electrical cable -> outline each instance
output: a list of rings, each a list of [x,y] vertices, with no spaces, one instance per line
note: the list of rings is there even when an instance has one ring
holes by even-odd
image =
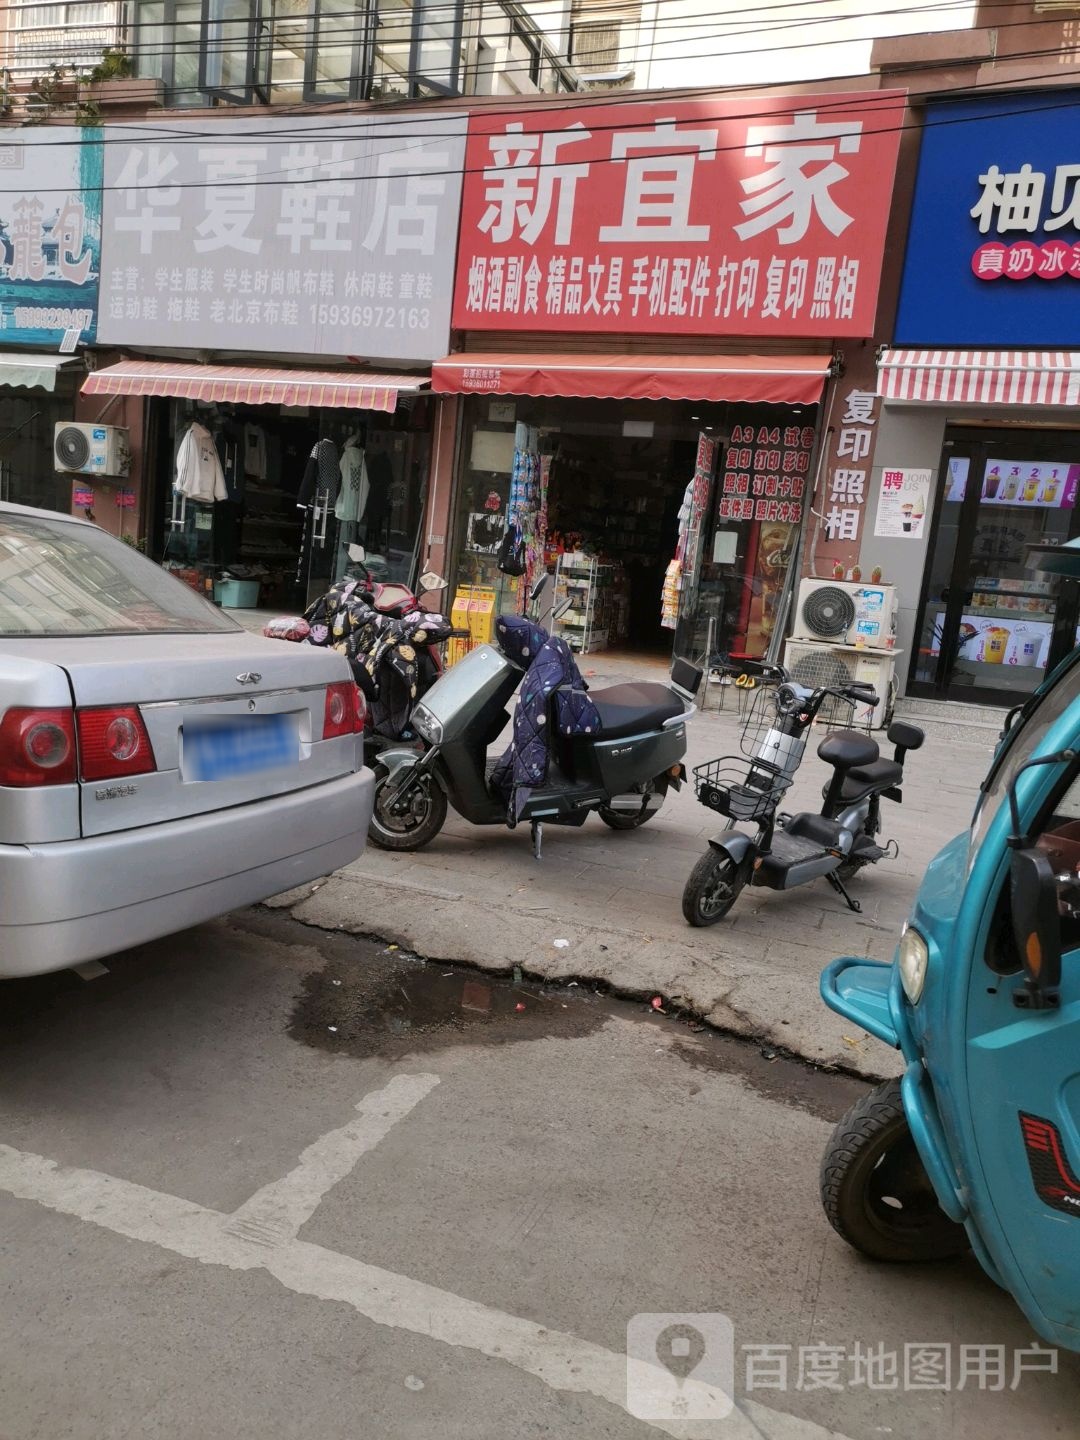
[[[458,119],[463,109],[487,119],[528,114],[538,117],[613,106],[622,113],[636,105],[660,106],[679,100],[696,100],[704,104],[723,96],[742,96],[750,106],[759,97],[766,104],[768,91],[781,92],[795,102],[804,97],[792,92],[796,82],[785,80],[756,86],[690,87],[653,92],[620,92],[602,97],[581,96],[545,99],[539,96],[524,111],[520,102],[512,109],[476,103],[476,97],[440,97],[436,100],[401,100],[387,106],[368,104],[362,111],[354,108],[359,102],[340,102],[349,108],[339,110],[320,105],[282,112],[276,106],[268,117],[263,110],[240,105],[221,108],[238,121],[264,126],[259,134],[239,131],[233,143],[257,145],[269,138],[276,140],[308,138],[323,132],[338,139],[370,139],[369,118],[378,117],[380,131],[400,140],[432,138],[426,119],[448,109]],[[208,116],[185,118],[182,112],[166,121],[108,122],[98,127],[87,127],[86,144],[104,148],[115,145],[143,143],[156,137],[166,137],[176,145],[222,138],[219,127],[208,131],[197,128]],[[811,97],[818,113],[851,112],[853,94],[863,113],[879,106],[892,108],[899,97],[911,101],[935,96],[942,104],[967,102],[972,93],[941,92],[937,89],[897,91],[888,88],[853,92],[826,91]],[[1020,77],[1012,75],[979,86],[980,92],[996,88],[1061,80],[1058,69]],[[775,107],[718,115],[701,114],[695,117],[699,122],[768,119],[776,115]],[[305,124],[298,129],[272,127],[280,114],[282,119],[329,120],[328,125]],[[1019,52],[1008,57],[1010,61],[1043,59],[1059,54],[1056,49]],[[940,70],[941,60],[928,60],[905,67],[906,73]],[[822,85],[855,81],[862,77],[831,76],[801,83]],[[413,131],[391,130],[386,121],[397,114],[404,125],[417,123],[422,127]],[[610,125],[592,123],[591,134],[626,128],[622,118]],[[358,134],[343,135],[342,117],[356,121]],[[41,140],[38,145],[72,147],[74,140]],[[561,133],[561,127],[538,128],[528,134]],[[954,62],[950,65],[985,63],[980,56]]]

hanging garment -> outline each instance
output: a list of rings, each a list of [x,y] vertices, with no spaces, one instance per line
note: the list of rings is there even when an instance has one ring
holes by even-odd
[[[332,441],[324,439],[317,442],[309,456],[297,498],[298,507],[307,508],[315,504],[316,496],[332,505],[336,502],[341,482],[341,477],[337,450]]]
[[[243,434],[244,446],[244,473],[254,479],[265,480],[268,473],[267,452],[265,432],[257,425],[247,424],[244,428]]]
[[[176,490],[191,499],[205,503],[226,500],[228,493],[214,438],[206,428],[197,423],[193,423],[182,440],[176,456]]]
[[[336,518],[343,523],[357,522],[363,514],[367,503],[369,486],[364,453],[354,441],[348,441],[342,451],[339,468],[340,478],[340,488],[335,509]]]
[[[507,825],[514,828],[532,791],[547,782],[551,747],[548,731],[552,723],[560,736],[599,735],[602,723],[567,643],[560,637],[550,637],[544,628],[523,617],[503,615],[496,622],[496,636],[501,649],[515,663],[528,665],[513,718],[513,742],[496,764],[490,783],[507,797]]]
[[[366,458],[366,465],[369,482],[369,492],[364,518],[366,522],[365,537],[370,548],[381,548],[386,538],[390,512],[389,492],[394,478],[393,466],[390,456],[384,451],[369,452]]]

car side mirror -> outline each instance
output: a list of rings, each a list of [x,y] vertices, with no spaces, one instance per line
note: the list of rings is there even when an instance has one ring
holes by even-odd
[[[1025,975],[1024,988],[1014,994],[1014,1002],[1019,1008],[1044,1010],[1058,1008],[1062,965],[1062,947],[1057,878],[1049,858],[1037,848],[1015,848],[1012,853],[1010,882],[1013,933]]]

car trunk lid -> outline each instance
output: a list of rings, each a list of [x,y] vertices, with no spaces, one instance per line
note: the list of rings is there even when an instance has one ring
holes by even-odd
[[[247,803],[321,783],[356,769],[358,736],[323,740],[327,686],[351,678],[344,658],[333,651],[237,634],[95,636],[26,642],[38,659],[52,659],[67,672],[77,710],[136,707],[153,751],[154,770],[81,782],[81,833],[88,836],[160,823]]]

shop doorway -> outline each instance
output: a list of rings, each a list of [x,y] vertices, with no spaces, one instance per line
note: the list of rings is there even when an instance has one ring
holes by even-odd
[[[378,580],[414,583],[430,456],[430,407],[426,399],[408,399],[393,413],[333,408],[258,406],[188,400],[155,400],[151,405],[150,440],[158,474],[175,477],[177,454],[193,424],[208,432],[217,452],[226,495],[212,502],[187,501],[170,486],[159,486],[154,515],[154,556],[193,586],[233,608],[300,612],[346,573],[356,573],[350,547],[362,546],[368,571]]]
[[[702,664],[707,657],[766,653],[788,564],[795,553],[816,432],[814,407],[669,401],[642,402],[497,396],[468,398],[457,509],[454,604],[462,624],[469,623],[475,644],[490,640],[494,615],[522,611],[531,581],[544,569],[554,576],[556,600],[572,600],[555,629],[581,655],[607,650],[659,658],[675,652]],[[509,529],[519,529],[524,542],[524,574],[508,573],[500,553]],[[711,450],[699,495],[700,444]],[[686,521],[693,514],[694,545],[686,545]]]
[[[1010,706],[1022,701],[1078,641],[1078,586],[1039,573],[1028,561],[1028,545],[1062,544],[1080,531],[1077,493],[1080,482],[1080,433],[1065,431],[1004,431],[985,428],[948,428],[939,473],[939,493],[917,622],[917,639],[908,686],[911,695]]]

